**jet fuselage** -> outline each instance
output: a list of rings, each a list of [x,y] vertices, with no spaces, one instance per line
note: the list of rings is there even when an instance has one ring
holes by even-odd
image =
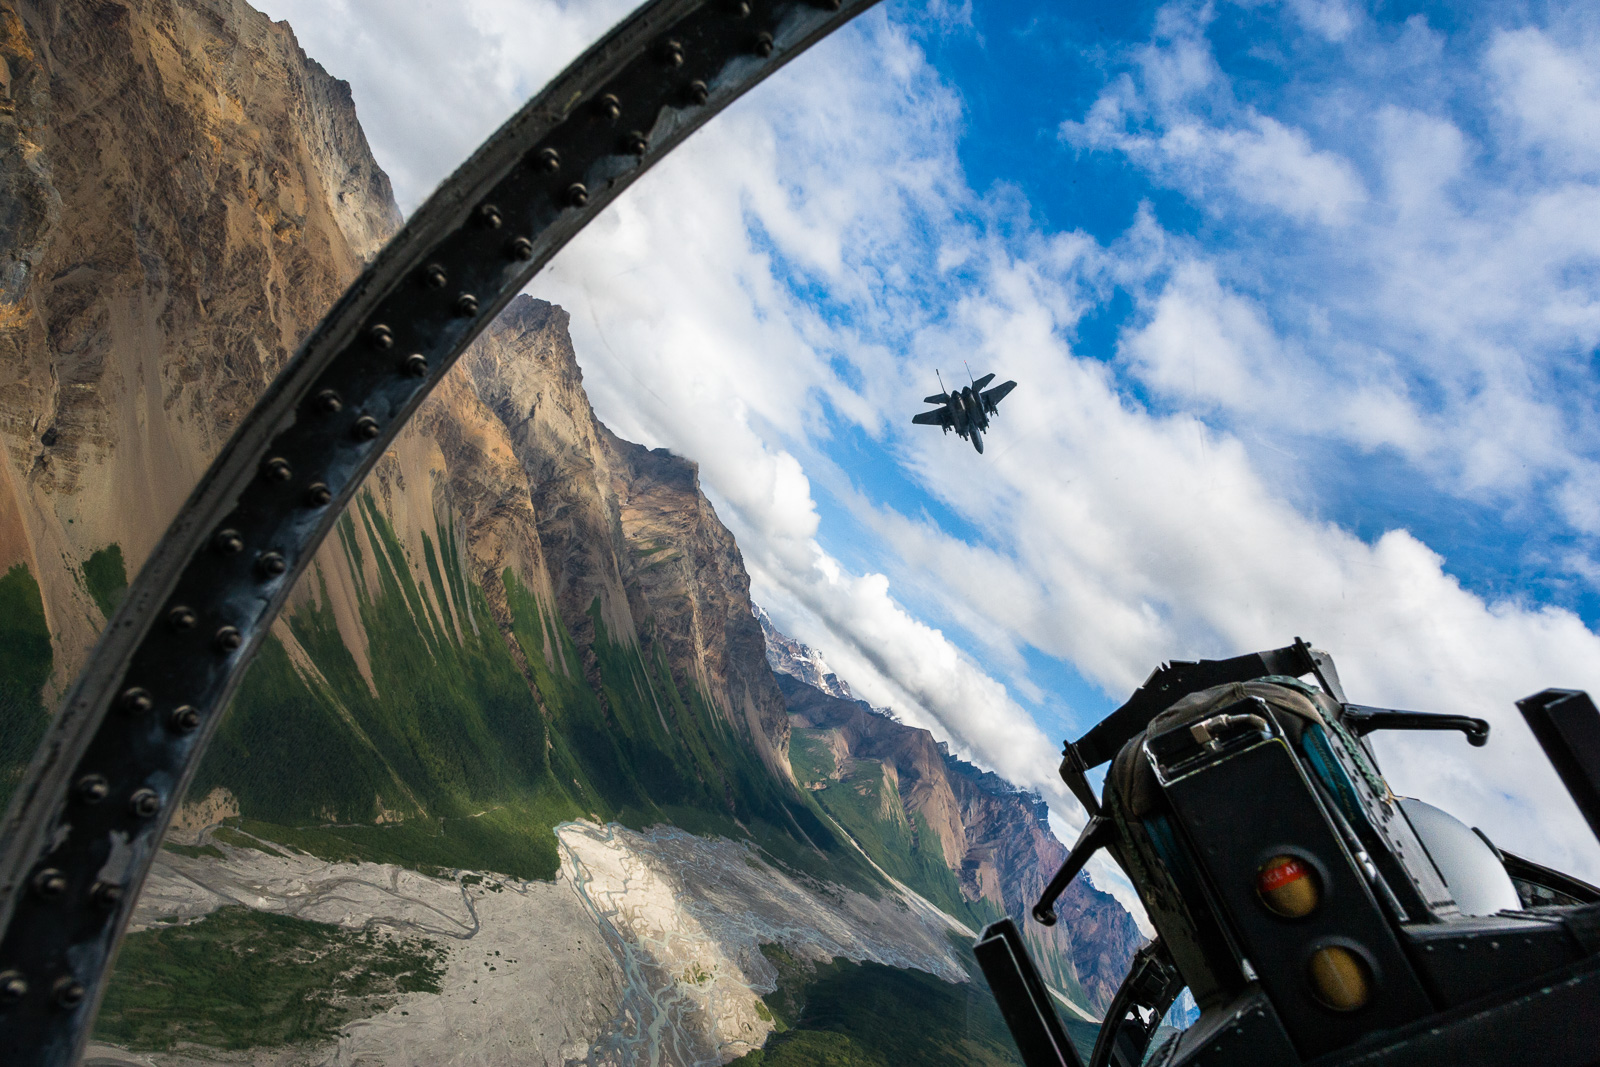
[[[989,429],[989,416],[997,413],[997,404],[1016,384],[1009,381],[985,392],[984,388],[993,378],[994,374],[987,374],[968,386],[927,397],[924,402],[941,405],[937,409],[917,414],[913,419],[914,424],[939,425],[944,432],[955,431],[960,437],[971,441],[975,450],[981,454],[984,450],[982,434]]]

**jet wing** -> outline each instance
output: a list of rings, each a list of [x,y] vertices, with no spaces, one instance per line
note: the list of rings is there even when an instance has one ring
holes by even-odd
[[[994,377],[994,373],[989,373],[977,379],[973,384],[974,391],[981,391]]]
[[[949,412],[947,408],[941,408],[936,410],[922,412],[914,415],[912,422],[916,424],[946,426],[951,425]]]
[[[997,404],[1014,389],[1017,383],[1013,381],[1009,381],[986,391],[982,395],[982,399],[985,405],[991,407]],[[993,376],[986,376],[985,381]]]

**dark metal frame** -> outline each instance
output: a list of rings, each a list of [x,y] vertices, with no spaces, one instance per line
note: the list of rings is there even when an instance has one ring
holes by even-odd
[[[1600,715],[1588,693],[1572,690],[1548,689],[1517,702],[1518,708],[1596,836],[1600,838]]]
[[[1600,1043],[1592,1022],[1600,1008],[1600,888],[1500,850],[1479,832],[1516,887],[1524,909],[1465,917],[1405,815],[1395,810],[1363,735],[1382,729],[1460,730],[1474,746],[1488,742],[1489,723],[1466,716],[1376,709],[1346,702],[1331,658],[1297,639],[1292,646],[1233,659],[1164,665],[1120,708],[1066,750],[1060,773],[1092,814],[1083,834],[1033,910],[1035,921],[1052,926],[1054,900],[1097,848],[1108,848],[1154,909],[1165,899],[1166,931],[1188,946],[1183,971],[1159,937],[1138,956],[1105,1018],[1089,1067],[1139,1067],[1160,1016],[1182,983],[1221,977],[1195,1026],[1165,1043],[1148,1062],[1154,1065],[1312,1064],[1323,1067],[1400,1063],[1422,1067],[1498,1067],[1526,1049],[1551,1067],[1598,1067]],[[1585,692],[1548,689],[1517,704],[1595,832],[1600,835],[1600,711]],[[1009,1005],[1003,1001],[1031,969],[1024,947],[982,963],[1028,1067],[1072,1067],[1076,1060],[1030,1038],[1048,1025],[1037,997]],[[1320,902],[1303,914],[1285,915],[1263,904],[1255,877],[1273,857],[1290,855],[1310,865]],[[1331,946],[1356,955],[1373,995],[1353,1006],[1327,1004],[1307,977],[1311,953]],[[1253,677],[1314,694],[1321,719],[1280,715],[1261,697],[1222,687]],[[1119,748],[1145,762],[1123,765],[1122,788],[1095,799],[1086,772]],[[1157,715],[1202,689],[1212,696],[1156,730]],[[1140,789],[1140,772],[1160,788],[1163,807]],[[1317,694],[1296,679],[1314,673],[1323,691]],[[1155,874],[1140,842],[1156,854]],[[1169,906],[1176,892],[1188,912]]]
[[[419,209],[341,298],[239,426],[152,552],[49,727],[0,828],[0,1061],[12,1066],[73,1064],[81,1054],[131,910],[177,801],[181,798],[246,667],[312,556],[386,447],[465,348],[551,257],[643,172],[734,100],[877,0],[650,0],[579,57],[504,125]]]
[[[1083,1061],[1054,1008],[1049,990],[1037,971],[1015,924],[1009,917],[988,925],[974,945],[973,951],[1026,1067],[1083,1067]]]

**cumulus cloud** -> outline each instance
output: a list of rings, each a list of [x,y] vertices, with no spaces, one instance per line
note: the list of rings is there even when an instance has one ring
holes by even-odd
[[[1527,26],[1498,31],[1490,44],[1486,58],[1495,91],[1495,107],[1509,124],[1508,136],[1538,150],[1541,163],[1571,175],[1593,175],[1600,167],[1600,68],[1591,41],[1564,48],[1538,27]]]
[[[1106,109],[1090,115],[1095,125],[1067,121],[1062,128],[1063,137],[1076,146],[1119,151],[1168,176],[1168,180],[1194,191],[1202,202],[1211,203],[1205,192],[1214,184],[1225,184],[1239,200],[1264,208],[1272,208],[1298,221],[1317,221],[1331,226],[1346,221],[1349,208],[1366,198],[1361,184],[1350,165],[1334,153],[1314,149],[1305,133],[1261,114],[1247,115],[1241,125],[1220,127],[1201,122],[1173,123],[1158,135],[1116,127],[1122,116]]]
[[[1489,40],[1474,77],[1493,80],[1500,135],[1371,80],[1368,61],[1341,66],[1357,121],[1342,130],[1258,101],[1242,102],[1207,40],[1205,11],[1173,5],[1062,132],[1070,148],[1118,160],[1128,173],[1189,198],[1223,234],[1183,232],[1147,205],[1111,240],[1038,229],[1016,190],[973,191],[962,170],[963,101],[924,53],[900,8],[869,14],[762,87],[647,175],[552,264],[533,291],[567,305],[594,405],[619,434],[689,455],[743,550],[757,596],[786,630],[821,649],[856,688],[1018,782],[1044,790],[1066,830],[1082,818],[1054,775],[1055,745],[1036,724],[1039,655],[1070,665],[1114,704],[1163,659],[1238,654],[1304,636],[1336,652],[1347,686],[1362,702],[1482,714],[1497,730],[1488,751],[1431,738],[1379,741],[1395,787],[1439,803],[1537,858],[1600,876],[1600,854],[1510,703],[1548,684],[1600,689],[1600,640],[1575,614],[1531,600],[1487,599],[1463,587],[1437,551],[1401,528],[1362,539],[1289,494],[1262,447],[1298,454],[1329,440],[1404,456],[1420,493],[1440,498],[1548,491],[1574,529],[1593,529],[1594,439],[1575,416],[1594,386],[1571,353],[1592,351],[1600,325],[1592,271],[1600,224],[1576,154],[1556,180],[1504,187],[1484,178],[1497,162],[1557,150],[1526,79],[1567,86],[1575,115],[1588,92],[1580,60],[1512,30]],[[454,119],[378,99],[400,75],[378,70],[338,20],[380,14],[346,1],[296,16],[302,40],[339,75],[350,77],[380,160],[418,196],[470,150]],[[436,76],[499,93],[483,134],[615,16],[541,0],[515,5],[474,0],[463,8],[531,28],[547,16],[559,32],[495,42]],[[963,361],[1018,379],[985,455],[905,424],[933,369]],[[1371,51],[1388,46],[1371,24],[1342,6],[1299,4],[1254,15],[1312,29],[1320,46]],[[1117,291],[1133,303],[1113,359],[1079,350],[1077,331]],[[416,12],[371,39],[441,42],[428,59],[453,53]],[[960,33],[965,10],[946,4],[933,30]]]
[[[1330,42],[1341,42],[1351,34],[1359,22],[1359,12],[1343,0],[1290,0],[1288,6],[1297,18],[1307,29]]]
[[[1131,53],[1131,70],[1120,75],[1099,96],[1083,118],[1062,121],[1058,135],[1079,150],[1116,151],[1188,193],[1204,208],[1221,211],[1231,203],[1276,212],[1296,221],[1338,226],[1367,195],[1351,164],[1335,151],[1315,147],[1306,132],[1237,102],[1203,35],[1211,10],[1170,4],[1158,16],[1155,40]],[[1219,187],[1229,192],[1228,201],[1211,195]]]
[[[1531,498],[1588,536],[1596,531],[1577,491],[1600,445],[1592,419],[1595,382],[1572,362],[1600,342],[1600,202],[1593,168],[1597,104],[1594,49],[1560,47],[1540,28],[1495,29],[1478,55],[1451,55],[1455,45],[1416,18],[1392,34],[1355,19],[1336,72],[1307,60],[1317,77],[1295,77],[1273,99],[1298,125],[1239,101],[1206,36],[1211,9],[1175,4],[1166,8],[1150,41],[1130,47],[1091,106],[1061,125],[1062,138],[1080,150],[1112,154],[1228,225],[1206,242],[1165,234],[1167,253],[1118,278],[1139,298],[1140,322],[1122,339],[1131,372],[1160,397],[1197,410],[1245,437],[1316,455],[1315,439],[1365,452],[1392,451],[1428,478],[1433,489],[1496,507]],[[1596,36],[1567,18],[1561,29],[1581,43]],[[1299,225],[1261,225],[1265,208]],[[1407,70],[1401,85],[1380,75]]]

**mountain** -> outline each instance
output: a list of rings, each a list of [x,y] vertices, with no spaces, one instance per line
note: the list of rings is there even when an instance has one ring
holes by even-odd
[[[1017,921],[1048,979],[1099,1014],[1109,1005],[1144,937],[1124,907],[1080,874],[1058,902],[1059,925],[1046,930],[1026,916],[1069,851],[1050,831],[1045,799],[955,756],[929,732],[899,723],[890,713],[855,698],[848,684],[827,670],[822,653],[782,633],[758,605],[754,609],[766,640],[766,653],[784,695],[793,732],[791,746],[797,777],[885,868],[949,911],[979,925],[1005,914]]]
[[[927,731],[903,725],[874,712],[866,703],[838,698],[788,674],[778,678],[789,708],[795,768],[801,781],[858,841],[875,844],[867,849],[886,869],[947,910],[978,925],[1007,914],[1016,920],[1048,980],[1097,1012],[1104,1011],[1128,970],[1133,955],[1145,940],[1126,909],[1080,874],[1058,902],[1058,925],[1045,929],[1025,917],[1068,852],[1049,829],[1043,799],[954,756]]]
[[[300,582],[220,726],[143,895],[102,1022],[104,1062],[160,1062],[177,1045],[192,1063],[229,1044],[310,1047],[296,1062],[455,1062],[463,1034],[492,1035],[481,1062],[697,1063],[759,1051],[779,1019],[768,999],[839,981],[915,992],[927,975],[965,985],[973,970],[955,923],[887,881],[857,847],[868,824],[813,779],[822,747],[905,785],[896,835],[879,828],[871,860],[965,920],[1011,908],[1018,844],[991,839],[1014,815],[1039,828],[1025,802],[905,741],[907,766],[871,747],[891,719],[796,707],[771,670],[738,547],[701,491],[693,462],[617,439],[591,411],[562,309],[524,295],[506,308],[396,439]],[[236,0],[26,0],[0,8],[0,607],[0,788],[9,793],[59,697],[187,492],[269,380],[401,219],[360,128],[349,89],[301,51],[291,30]],[[1098,997],[1085,937],[1056,975]],[[1124,950],[1116,925],[1085,903],[1110,959]],[[963,992],[977,1034],[993,1034],[993,1004]],[[962,1054],[1011,1063],[1008,1043],[985,1038]]]
[[[785,635],[775,627],[766,612],[756,604],[753,611],[764,635],[766,660],[774,672],[793,677],[831,696],[848,700],[855,699],[849,685],[830,670],[820,652]]]
[[[547,876],[556,869],[555,822],[588,813],[644,825],[679,809],[705,828],[762,835],[799,855],[840,846],[789,781],[784,703],[764,663],[736,546],[699,493],[692,464],[619,441],[593,418],[559,310],[523,297],[497,322],[395,442],[303,580],[252,671],[197,779],[195,803],[271,824],[340,823],[341,847],[460,865],[499,856],[500,869]],[[0,325],[0,418],[9,460],[0,487],[0,602],[15,601],[4,707],[9,765],[19,765],[121,592],[210,458],[304,335],[401,219],[357,122],[349,89],[301,52],[290,30],[235,0],[67,1],[4,11],[9,110],[0,138],[10,264]]]
[[[10,3],[0,9],[0,210],[0,427],[6,459],[0,481],[0,663],[0,733],[8,766],[25,759],[56,699],[78,671],[129,570],[142,561],[229,432],[358,268],[400,223],[387,180],[371,158],[351,106],[349,89],[303,55],[288,32],[241,4],[70,3]]]

